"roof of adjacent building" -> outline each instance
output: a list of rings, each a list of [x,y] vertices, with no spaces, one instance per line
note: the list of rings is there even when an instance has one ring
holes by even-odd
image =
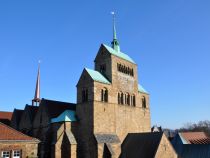
[[[85,69],[94,81],[101,82],[101,83],[110,84],[110,81],[109,83],[108,79],[105,78],[100,72],[86,68]]]
[[[182,158],[210,158],[210,145],[198,144],[190,144],[192,145],[187,144],[185,145],[183,145],[180,151],[177,151],[178,155]]]
[[[6,119],[11,120],[13,112],[0,111],[0,119]]]
[[[42,98],[40,105],[41,106],[45,106],[47,109],[48,113],[50,117],[51,118],[55,118],[59,116],[60,114],[66,110],[71,110],[75,111],[76,109],[76,105],[75,103],[71,103],[58,101],[43,99]]]
[[[10,112],[0,111],[0,122],[4,123],[5,124],[9,125],[12,117],[13,112]]]
[[[139,92],[149,94],[144,88],[142,85],[138,84],[138,90]]]
[[[35,138],[28,136],[10,127],[2,123],[0,123],[0,132],[1,130],[0,138],[0,142],[3,141],[34,141],[39,142],[39,140]]]
[[[156,153],[162,138],[163,134],[162,132],[156,132],[154,133],[129,133],[125,139],[122,145],[122,150],[120,158],[128,158],[126,157],[133,158],[151,158],[155,157]]]
[[[179,135],[184,145],[185,144],[210,144],[210,138],[203,132],[180,132]]]
[[[131,58],[126,54],[119,51],[117,51],[110,47],[104,44],[102,44],[108,51],[110,53],[113,55],[114,55],[125,60],[135,64],[135,63],[132,58]]]
[[[75,111],[71,110],[66,110],[62,113],[58,116],[59,117],[53,118],[51,119],[51,123],[62,122],[72,122],[77,121],[76,117],[75,116]]]

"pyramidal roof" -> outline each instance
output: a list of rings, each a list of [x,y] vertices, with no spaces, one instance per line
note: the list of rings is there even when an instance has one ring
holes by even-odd
[[[51,123],[62,122],[72,122],[77,121],[76,117],[75,116],[75,111],[71,110],[66,110],[57,117],[52,119],[51,118]]]
[[[136,64],[132,58],[130,58],[127,54],[120,52],[122,51],[117,51],[110,47],[104,44],[102,44],[108,51],[110,53],[113,55],[114,55],[125,60],[130,62],[134,64]]]
[[[95,81],[107,84],[112,84],[108,81],[109,80],[105,78],[100,72],[86,68],[85,69],[94,81]]]

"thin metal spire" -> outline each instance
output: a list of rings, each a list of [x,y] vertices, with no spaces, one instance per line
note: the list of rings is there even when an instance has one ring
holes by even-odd
[[[111,13],[113,16],[113,36],[112,47],[115,51],[120,52],[120,48],[119,43],[117,39],[117,36],[115,22],[115,12],[111,12]]]
[[[36,85],[34,99],[32,101],[32,105],[33,107],[35,102],[36,104],[36,105],[41,101],[40,96],[40,65],[41,61],[39,60],[38,72],[37,77]]]

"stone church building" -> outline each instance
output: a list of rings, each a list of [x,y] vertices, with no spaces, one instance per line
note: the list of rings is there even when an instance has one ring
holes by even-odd
[[[121,51],[119,43],[116,34],[115,23],[113,26],[113,40],[110,47],[102,43],[95,58],[95,70],[84,68],[77,84],[77,104],[54,101],[45,99],[40,99],[39,86],[39,72],[38,75],[35,97],[33,102],[40,104],[35,110],[30,107],[24,108],[37,113],[31,117],[28,112],[23,113],[20,123],[20,127],[16,128],[24,132],[41,140],[39,147],[39,157],[97,158],[148,158],[152,157],[163,158],[176,158],[177,154],[163,133],[156,134],[151,132],[151,124],[149,94],[143,87],[138,77],[138,67],[134,60],[126,54]],[[24,121],[29,118],[31,121]],[[17,124],[14,119],[15,125],[18,126]]]

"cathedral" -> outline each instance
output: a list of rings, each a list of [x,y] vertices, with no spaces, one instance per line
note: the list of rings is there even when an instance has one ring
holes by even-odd
[[[114,21],[113,26],[113,38],[111,46],[101,44],[94,61],[94,69],[84,68],[77,84],[77,103],[69,103],[45,99],[40,99],[40,74],[38,73],[35,96],[32,101],[32,105],[26,105],[24,110],[15,109],[13,113],[11,124],[12,127],[30,136],[32,136],[40,140],[38,152],[38,157],[45,158],[51,157],[54,158],[138,158],[176,158],[177,155],[172,146],[164,134],[160,132],[151,133],[151,121],[149,93],[143,87],[141,83],[138,79],[138,67],[134,60],[125,53],[121,51],[119,42],[117,38],[116,30]]]

